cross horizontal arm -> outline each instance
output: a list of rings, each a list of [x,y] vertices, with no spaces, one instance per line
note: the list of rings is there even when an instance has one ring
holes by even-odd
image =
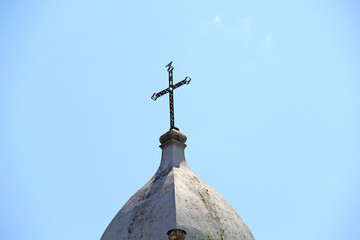
[[[163,95],[164,95],[170,91],[170,89],[168,88],[166,89],[165,89],[157,93],[154,93],[151,98],[152,100],[156,101],[157,98]]]
[[[189,84],[191,80],[191,78],[187,76],[185,79],[179,82],[173,86],[173,89],[175,89],[185,84]]]

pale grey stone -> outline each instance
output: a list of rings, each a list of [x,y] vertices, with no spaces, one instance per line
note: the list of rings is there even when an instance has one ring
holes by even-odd
[[[222,226],[225,230],[225,236],[227,240],[254,240],[253,235],[241,218],[231,206],[215,191],[209,186],[199,179],[189,168],[186,162],[184,153],[186,137],[184,134],[176,130],[172,129],[161,137],[161,146],[162,151],[161,164],[154,177],[134,195],[131,198],[123,207],[114,218],[105,231],[101,240],[168,240],[167,234],[169,230],[176,229],[180,229],[186,231],[186,240],[196,240],[196,234],[201,239],[206,239],[206,231],[214,233]]]

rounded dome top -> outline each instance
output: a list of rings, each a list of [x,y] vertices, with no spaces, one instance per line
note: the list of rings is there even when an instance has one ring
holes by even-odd
[[[117,214],[105,231],[101,239],[102,240],[168,240],[167,234],[171,229],[183,230],[186,234],[185,240],[195,240],[197,235],[201,239],[207,239],[206,230],[214,234],[221,227],[225,229],[225,238],[228,240],[254,240],[253,235],[241,218],[236,212],[218,193],[205,183],[198,178],[187,166],[184,153],[186,136],[177,130],[172,129],[160,138],[162,153],[162,157],[160,167],[152,179],[135,194],[130,199]]]

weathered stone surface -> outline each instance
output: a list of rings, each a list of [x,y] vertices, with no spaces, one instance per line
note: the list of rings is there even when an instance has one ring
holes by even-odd
[[[187,139],[186,135],[179,131],[175,129],[171,129],[160,137],[160,143],[163,144],[169,140],[172,139],[177,140],[183,143],[185,143]]]
[[[209,186],[199,179],[189,168],[186,162],[184,153],[186,137],[182,132],[181,134],[175,130],[170,130],[172,133],[166,142],[162,142],[162,156],[160,166],[154,177],[131,198],[118,213],[109,225],[100,240],[168,240],[167,234],[169,230],[176,229],[181,229],[187,232],[185,240],[195,240],[197,235],[202,239],[206,239],[206,230],[214,233],[222,226],[225,230],[225,237],[229,240],[253,240],[254,238],[244,222],[231,206],[215,191]],[[185,141],[175,140],[178,137],[183,139],[183,134],[185,136]]]

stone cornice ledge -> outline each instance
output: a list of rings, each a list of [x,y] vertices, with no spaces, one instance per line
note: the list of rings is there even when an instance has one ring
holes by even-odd
[[[179,141],[179,142],[184,143],[186,142],[187,138],[185,134],[175,129],[170,129],[169,131],[164,134],[160,137],[160,143],[163,144],[172,139]]]

